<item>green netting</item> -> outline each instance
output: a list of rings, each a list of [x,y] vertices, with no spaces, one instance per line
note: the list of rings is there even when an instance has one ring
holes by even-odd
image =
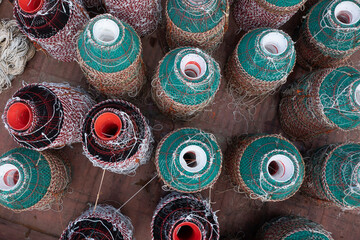
[[[328,119],[340,128],[346,130],[356,128],[360,123],[360,106],[355,99],[356,97],[355,89],[360,85],[360,73],[355,69],[351,67],[340,67],[335,69],[326,76],[323,81],[320,88],[319,93],[321,103],[324,109],[325,114]],[[360,93],[358,93],[358,97],[360,101]]]
[[[280,7],[289,7],[297,5],[303,1],[301,0],[263,0],[266,2],[273,5]]]
[[[15,188],[11,190],[5,191],[0,190],[0,204],[8,208],[15,210],[21,210],[29,208],[38,203],[46,194],[52,178],[50,168],[47,160],[38,152],[33,150],[22,148],[18,148],[11,150],[0,157],[0,165],[8,164],[12,164],[18,168],[20,176],[19,182]]]
[[[301,185],[302,184],[305,172],[302,158],[299,152],[292,143],[275,135],[271,135],[269,136],[265,136],[258,138],[247,146],[240,160],[240,175],[245,185],[256,195],[263,200],[269,200],[278,201],[286,199],[290,197],[297,192]],[[271,157],[279,154],[288,157],[294,165],[294,174],[288,180],[283,182],[274,179],[270,174],[268,170],[268,164]]]
[[[175,131],[166,136],[159,145],[156,152],[156,164],[159,175],[170,188],[183,192],[196,192],[211,186],[216,180],[220,174],[221,170],[222,158],[221,150],[217,143],[214,135],[195,128],[184,128]],[[192,152],[193,146],[197,146],[201,148],[206,155],[206,163],[203,168],[196,172],[192,172],[185,168],[181,163],[181,154],[185,148],[189,149],[188,152]],[[197,154],[196,160],[198,161],[200,154]]]
[[[195,48],[178,48],[173,50],[166,55],[160,64],[159,69],[159,77],[161,86],[166,95],[176,102],[185,105],[197,105],[205,102],[212,98],[220,86],[220,81],[221,77],[220,72],[220,68],[214,59],[199,49]],[[201,56],[205,61],[207,66],[205,74],[197,79],[189,79],[180,68],[180,64],[183,57],[188,54],[195,54]]]
[[[275,218],[264,224],[258,233],[258,239],[267,240],[316,240],[332,240],[331,234],[324,229],[321,225],[310,220],[302,217],[294,216],[287,216],[285,217]]]
[[[309,23],[308,27],[312,36],[320,45],[325,47],[329,49],[323,53],[335,57],[338,55],[335,51],[347,51],[360,46],[359,36],[360,34],[360,21],[358,21],[354,24],[345,24],[339,21],[336,17],[334,11],[335,7],[340,3],[345,1],[339,0],[330,1],[326,0],[323,0],[312,8],[309,17]],[[355,3],[360,7],[360,2],[355,0],[347,0]],[[304,21],[304,27],[306,28],[307,21]]]
[[[225,16],[226,14],[227,0],[204,0],[197,3],[195,1],[187,0],[169,0],[167,3],[167,12],[169,17],[174,24],[178,27],[184,31],[194,33],[206,32],[216,27]]]
[[[360,208],[360,144],[352,144],[345,144],[335,147],[326,146],[316,151],[311,160],[312,174],[311,179],[316,192],[321,192],[317,195],[322,196],[327,200],[335,202],[338,205],[345,208]]]
[[[289,75],[295,65],[296,57],[294,46],[294,44],[289,35],[284,32],[283,31],[269,28],[258,28],[248,33],[242,38],[237,47],[237,56],[240,63],[243,69],[251,76],[263,81],[276,81],[281,80]],[[287,47],[285,51],[279,55],[273,54],[268,51],[264,50],[260,43],[262,39],[265,35],[273,32],[278,33],[284,36],[287,41]]]
[[[84,31],[80,33],[77,45],[82,60],[90,67],[98,71],[108,73],[112,73],[121,71],[129,67],[134,62],[141,52],[140,38],[131,26],[124,22],[109,14],[103,14],[92,19],[85,27]],[[103,19],[111,20],[115,22],[119,29],[119,34],[116,40],[112,43],[100,42],[94,38],[93,30],[94,24]]]

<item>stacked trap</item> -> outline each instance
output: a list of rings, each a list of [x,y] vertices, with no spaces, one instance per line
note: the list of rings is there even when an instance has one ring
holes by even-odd
[[[195,128],[182,128],[170,133],[163,138],[158,145],[155,157],[155,163],[159,176],[169,188],[181,192],[197,192],[210,187],[215,183],[221,172],[222,156],[221,150],[218,144],[217,144],[215,136]]]
[[[260,27],[264,27],[279,28],[284,24],[305,4],[306,0],[237,0],[234,4],[233,16],[239,28],[245,31]]]
[[[154,213],[151,226],[152,236],[152,240],[166,239],[179,240],[192,239],[196,240],[207,239],[216,240],[220,239],[219,226],[216,215],[211,209],[209,203],[204,200],[195,197],[191,195],[181,195],[176,193],[174,194],[170,194],[161,200]]]
[[[353,53],[359,49],[360,43],[357,36],[360,34],[360,0],[354,0],[347,1],[337,0],[333,0],[331,1],[321,1],[310,10],[300,32],[300,37],[296,45],[296,49],[298,53],[298,63],[306,68],[315,68],[334,67],[339,66],[345,62]]]
[[[20,29],[30,40],[35,42],[51,56],[57,60],[67,62],[74,61],[76,57],[76,52],[75,45],[77,33],[89,19],[89,17],[82,6],[78,1],[68,0],[38,0],[34,1],[26,0],[14,0],[14,16],[16,19]]]
[[[215,95],[219,88],[221,79],[220,68],[214,59],[200,49],[187,47],[173,50],[166,54],[164,58],[160,62],[152,81],[152,98],[162,112],[173,116],[177,118],[186,119],[194,116],[205,108],[214,99]]]
[[[95,207],[96,208],[92,207],[80,215],[77,219],[70,223],[61,235],[60,240],[92,239],[133,240],[133,235],[134,229],[129,218],[120,213],[117,209],[109,205],[99,205]]]
[[[261,240],[277,240],[292,239],[297,240],[301,239],[324,240],[333,240],[330,233],[325,230],[321,225],[305,218],[294,216],[287,216],[273,219],[269,222],[264,224],[258,233],[256,239]]]
[[[48,83],[30,84],[17,91],[10,100],[6,104],[2,118],[6,128],[17,143],[25,147],[40,151],[50,148],[59,148],[77,142],[81,142],[81,125],[86,113],[90,109],[93,104],[93,100],[80,89],[71,87],[67,84]]]
[[[141,113],[140,110],[130,103],[122,100],[107,100],[97,104],[87,113],[82,130],[82,141],[85,154],[94,166],[102,168],[120,174],[130,174],[135,172],[139,165],[144,164],[150,159],[152,151],[152,144],[153,142],[151,130],[145,118]]]
[[[45,151],[41,153],[29,149],[21,148],[17,148],[9,151],[0,157],[0,205],[6,208],[17,212],[31,210],[46,210],[51,208],[52,204],[56,201],[60,202],[60,198],[64,193],[71,180],[71,172],[70,165],[66,164],[57,156]]]
[[[85,27],[84,31],[81,32],[77,43],[77,56],[79,64],[88,80],[90,84],[94,86],[99,91],[110,96],[129,96],[133,97],[137,95],[145,82],[145,67],[142,58],[141,40],[132,27],[109,14],[103,14],[92,19]]]
[[[221,43],[228,26],[228,16],[229,8],[227,0],[167,0],[165,12],[166,22],[166,34],[168,45],[172,48],[183,46],[189,46],[198,47],[211,52]]]
[[[304,189],[308,194],[314,198],[324,202],[327,205],[335,205],[343,209],[360,209],[360,144],[353,143],[325,146],[315,151],[307,163],[307,169],[308,177]]]
[[[296,56],[295,51],[294,44],[289,35],[280,30],[265,28],[259,28],[251,31],[242,37],[229,60],[226,69],[226,76],[229,83],[230,90],[236,97],[241,98],[244,104],[251,106],[261,101],[269,94],[274,91],[280,86],[286,82],[288,76],[292,71],[295,65]]]
[[[150,34],[155,31],[161,19],[161,0],[109,0],[105,0],[104,3],[108,12],[112,15],[127,23],[133,27],[137,33],[141,36],[145,36]]]
[[[227,170],[234,184],[246,193],[250,198],[257,199],[264,201],[281,201],[289,198],[297,192],[303,181],[305,173],[302,157],[296,147],[286,139],[278,135],[256,135],[245,137],[239,140],[230,151],[229,158],[227,162]]]
[[[312,138],[324,133],[327,133],[336,130],[342,130],[346,131],[356,128],[360,122],[360,73],[355,68],[345,66],[332,69],[326,69],[317,71],[304,76],[283,92],[280,104],[280,120],[283,130],[292,137],[300,140],[304,140]]]

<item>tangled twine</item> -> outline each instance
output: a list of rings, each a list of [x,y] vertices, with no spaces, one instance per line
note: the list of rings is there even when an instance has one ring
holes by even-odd
[[[26,63],[33,57],[35,53],[35,49],[32,43],[28,40],[26,36],[22,34],[18,28],[15,20],[1,19],[0,24],[0,93],[5,90],[11,87],[11,82],[15,76],[23,73]]]

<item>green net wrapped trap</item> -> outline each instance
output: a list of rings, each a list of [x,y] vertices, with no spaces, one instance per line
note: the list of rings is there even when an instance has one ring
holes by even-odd
[[[297,192],[303,181],[305,173],[304,165],[302,157],[297,149],[291,142],[279,135],[254,135],[245,137],[240,139],[229,152],[227,163],[227,170],[233,183],[247,194],[250,198],[265,201],[281,201],[289,198]]]
[[[259,28],[249,32],[242,37],[235,49],[228,62],[226,70],[226,77],[229,82],[230,90],[238,95],[246,102],[255,97],[262,99],[286,82],[288,76],[292,71],[295,65],[296,57],[294,44],[289,35],[280,30],[267,28]]]
[[[197,192],[210,187],[214,184],[220,175],[222,163],[222,153],[214,135],[195,128],[183,128],[172,132],[165,136],[160,142],[156,150],[155,163],[159,177],[160,177],[168,188],[185,193]]]
[[[166,22],[166,37],[170,48],[174,48],[182,46],[189,46],[198,47],[211,52],[221,43],[224,35],[228,27],[228,18],[229,6],[227,0],[202,0],[198,1],[188,0],[167,0],[165,12]]]
[[[60,199],[71,180],[71,170],[69,165],[64,163],[61,159],[47,151],[39,152],[24,148],[16,148],[9,151],[0,157],[0,205],[13,211],[42,210],[50,209],[53,202]]]
[[[162,112],[166,114],[171,115],[176,118],[186,119],[194,116],[201,111],[212,102],[219,88],[221,77],[220,68],[217,62],[210,56],[198,48],[185,47],[173,50],[166,54],[160,62],[152,81],[152,98]]]
[[[335,205],[343,209],[360,209],[360,144],[356,143],[348,143],[339,145],[325,146],[315,151],[307,163],[307,169],[308,175],[307,180],[304,185],[304,190],[314,198],[327,202],[330,205]]]
[[[99,91],[110,96],[128,96],[133,97],[137,95],[145,82],[145,67],[142,58],[142,51],[140,38],[132,27],[126,23],[109,14],[103,14],[94,18],[85,26],[84,30],[80,33],[77,44],[77,56],[79,64],[88,80],[90,84],[94,86]]]
[[[353,53],[359,49],[360,45],[359,37],[360,31],[360,0],[349,0],[345,1],[341,0],[323,0],[311,8],[303,25],[300,33],[300,37],[296,45],[296,50],[298,54],[298,63],[306,68],[316,68],[335,67],[344,63]]]
[[[332,69],[326,69],[317,71],[304,76],[283,92],[283,95],[280,104],[280,121],[283,129],[286,133],[295,138],[300,140],[304,140],[312,138],[324,133],[327,133],[336,130],[342,130],[346,131],[354,129],[360,124],[360,72],[351,67],[345,66]]]
[[[264,224],[258,232],[256,239],[259,240],[333,240],[330,233],[325,230],[321,225],[308,219],[302,217],[294,216],[284,216],[286,217],[275,218]]]

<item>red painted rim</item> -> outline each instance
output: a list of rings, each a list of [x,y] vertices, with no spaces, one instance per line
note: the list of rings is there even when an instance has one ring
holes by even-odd
[[[103,140],[114,140],[120,133],[122,127],[122,123],[120,118],[115,114],[110,112],[107,112],[100,114],[95,121],[94,125],[95,131],[96,136]]]
[[[25,103],[21,102],[14,102],[9,108],[7,112],[7,119],[6,119],[8,124],[12,129],[20,131],[25,130],[27,130],[31,125],[33,121],[33,114],[31,109],[29,105]]]
[[[191,222],[183,222],[175,227],[174,232],[173,230],[172,240],[200,240],[202,239],[202,235],[200,230],[198,226],[195,224]]]
[[[22,10],[27,13],[34,13],[38,11],[42,8],[44,1],[45,0],[18,0],[18,4],[21,9]]]

